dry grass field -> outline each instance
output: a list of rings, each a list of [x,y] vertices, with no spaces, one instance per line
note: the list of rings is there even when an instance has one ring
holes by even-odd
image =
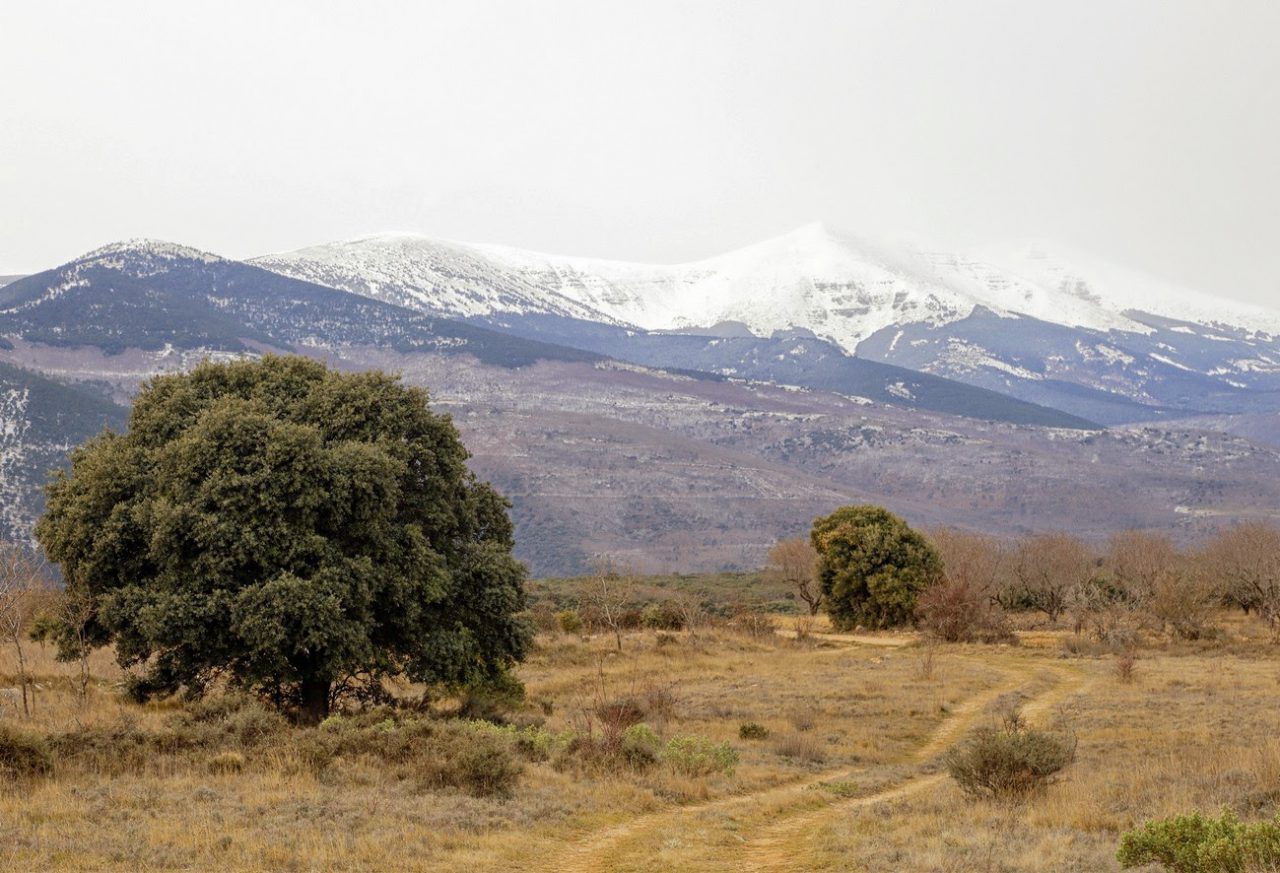
[[[309,757],[309,735],[327,728],[285,728],[253,709],[195,742],[189,708],[179,703],[132,705],[117,690],[121,675],[105,651],[94,655],[88,701],[75,695],[75,665],[59,664],[36,644],[29,645],[38,684],[34,715],[25,721],[7,703],[0,723],[49,737],[55,751],[53,773],[0,785],[0,870],[437,871],[739,871],[743,870],[1112,871],[1119,833],[1149,817],[1229,805],[1246,817],[1273,815],[1280,800],[1280,744],[1275,731],[1280,659],[1269,644],[1247,638],[1252,626],[1229,617],[1228,641],[1192,645],[1156,643],[1142,650],[1130,680],[1117,675],[1113,655],[1071,652],[1064,632],[1026,632],[1019,646],[926,645],[912,634],[817,635],[801,642],[782,633],[751,635],[725,628],[624,634],[620,653],[613,637],[545,633],[520,672],[528,698],[517,720],[542,723],[551,751],[521,759],[522,771],[510,795],[488,796],[430,787],[372,756],[348,752],[317,768]],[[1031,723],[1068,722],[1079,738],[1078,758],[1048,790],[1015,807],[964,798],[941,767],[940,754],[975,727],[1016,703]],[[732,767],[684,768],[667,761],[629,763],[557,748],[556,737],[602,731],[602,714],[624,703],[663,740],[694,734],[737,751]],[[0,653],[0,687],[16,685],[12,653]]]

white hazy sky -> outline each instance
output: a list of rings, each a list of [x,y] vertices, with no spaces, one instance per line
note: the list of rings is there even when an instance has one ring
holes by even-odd
[[[43,269],[113,239],[152,235],[239,257],[384,230],[414,230],[445,237],[631,260],[676,261],[709,255],[819,219],[866,236],[910,236],[952,247],[1023,237],[1054,238],[1214,293],[1276,306],[1280,301],[1280,6],[1275,0],[946,0],[942,2],[654,2],[518,2],[248,2],[0,0],[0,273]]]

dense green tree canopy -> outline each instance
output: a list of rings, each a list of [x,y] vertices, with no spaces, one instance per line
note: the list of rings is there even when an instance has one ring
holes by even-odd
[[[859,625],[880,628],[904,624],[912,619],[918,594],[942,573],[941,558],[925,537],[910,528],[904,520],[880,507],[865,505],[840,508],[830,515],[815,519],[810,538],[819,555],[818,571],[825,607],[837,629],[849,629]]]
[[[505,500],[467,471],[466,452],[449,418],[429,411],[426,393],[382,373],[342,374],[302,357],[268,357],[261,360],[201,365],[190,373],[153,378],[137,397],[126,434],[104,433],[73,453],[71,471],[54,478],[36,536],[50,558],[60,564],[69,587],[89,592],[95,607],[92,631],[95,644],[114,643],[122,664],[144,668],[140,692],[202,691],[218,675],[323,716],[335,685],[356,676],[404,675],[417,682],[458,683],[499,678],[526,650],[529,635],[522,621],[524,567],[512,557],[513,535]]]

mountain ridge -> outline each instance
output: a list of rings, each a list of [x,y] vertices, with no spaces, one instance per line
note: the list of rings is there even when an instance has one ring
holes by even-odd
[[[1213,299],[1082,254],[1074,266],[1068,250],[1042,243],[1013,245],[998,258],[979,259],[966,255],[875,243],[814,223],[782,236],[688,264],[650,265],[542,254],[501,246],[439,241],[420,235],[372,236],[251,260],[265,268],[428,312],[436,312],[530,336],[549,317],[655,334],[717,335],[725,324],[762,339],[802,329],[852,355],[944,377],[1108,424],[1186,414],[1270,411],[1280,390],[1280,313]],[[724,375],[742,371],[742,360],[729,357],[701,365]],[[591,348],[597,331],[589,329],[579,338],[563,331],[557,341]]]
[[[753,321],[732,315],[732,306],[751,296],[745,275],[831,286],[864,266],[874,268],[883,282],[898,278],[918,283],[917,296],[935,296],[940,306],[929,315],[954,311],[958,321],[979,305],[998,313],[1025,315],[1069,326],[1148,332],[1144,325],[1123,315],[1129,309],[1185,321],[1200,318],[1254,331],[1280,335],[1280,312],[1201,294],[1046,240],[1023,240],[952,254],[922,247],[876,242],[813,222],[785,234],[702,259],[674,264],[653,264],[545,253],[502,245],[442,239],[412,233],[376,234],[248,259],[274,270],[304,274],[310,264],[325,262],[341,272],[342,255],[365,252],[370,262],[382,255],[383,281],[404,282],[394,272],[431,249],[452,249],[487,257],[508,270],[553,274],[563,282],[555,291],[616,321],[651,330],[709,326],[722,321]],[[638,290],[663,291],[669,296],[640,302],[634,296],[601,294],[601,287],[626,281],[638,283]],[[1071,260],[1085,261],[1086,271],[1105,275],[1105,297],[1089,290],[1089,281],[1070,268]],[[1162,300],[1143,306],[1124,296],[1124,285],[1137,283],[1149,297],[1158,289]],[[852,352],[867,330],[854,330],[849,334],[828,336]],[[680,289],[686,312],[669,311],[675,295],[662,283],[672,283]],[[755,318],[763,332],[806,325],[798,322],[770,324]],[[698,286],[721,274],[728,275],[698,300]],[[575,274],[592,274],[599,280],[595,287],[576,284]],[[654,308],[647,316],[635,308],[638,303]]]

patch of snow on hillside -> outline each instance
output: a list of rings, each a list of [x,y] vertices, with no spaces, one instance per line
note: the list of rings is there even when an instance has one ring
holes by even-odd
[[[948,342],[942,357],[944,362],[955,369],[975,369],[982,368],[993,369],[1023,379],[1034,381],[1044,380],[1044,375],[995,357],[984,347],[952,337]]]

